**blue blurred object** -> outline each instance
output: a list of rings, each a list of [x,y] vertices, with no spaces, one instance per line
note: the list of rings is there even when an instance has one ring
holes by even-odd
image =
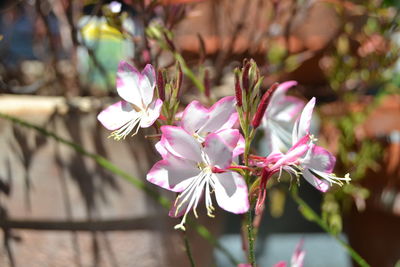
[[[351,260],[342,246],[334,239],[327,234],[319,233],[312,233],[302,234],[297,233],[293,234],[272,234],[266,239],[265,244],[258,244],[257,247],[263,247],[263,251],[257,251],[257,262],[258,266],[266,267],[270,267],[280,261],[284,261],[289,262],[297,244],[303,237],[305,254],[304,266],[311,267],[339,267],[351,267]],[[227,235],[223,235],[219,240],[223,246],[227,248],[234,256],[244,264],[246,261],[242,248],[241,237],[237,234],[229,234]],[[215,255],[217,266],[230,267],[228,266],[237,267],[230,263],[228,259],[219,251],[215,249]]]

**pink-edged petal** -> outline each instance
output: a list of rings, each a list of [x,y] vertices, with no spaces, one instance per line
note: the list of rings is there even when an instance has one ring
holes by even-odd
[[[139,84],[140,86],[142,99],[145,106],[149,105],[152,101],[154,92],[156,75],[155,71],[152,65],[151,64],[147,64],[143,70],[141,74],[142,74],[141,79],[139,79]]]
[[[241,137],[243,138],[240,133],[239,130],[235,129],[224,129],[214,133],[219,136],[228,147],[233,151],[236,147]]]
[[[161,99],[156,99],[158,100],[153,101],[148,107],[141,120],[141,124],[140,124],[142,128],[146,128],[149,127],[154,124],[154,122],[158,119],[160,115],[163,102]]]
[[[301,159],[307,152],[310,148],[311,147],[307,144],[298,144],[292,148],[282,157],[271,167],[271,169],[275,169],[279,168],[284,165],[289,165],[295,163]]]
[[[120,97],[124,99],[124,100],[133,104],[139,108],[144,110],[145,106],[143,105],[142,96],[139,80],[143,78],[142,74],[135,68],[131,65],[125,61],[121,61],[118,66],[116,82],[117,91]]]
[[[208,118],[208,110],[202,105],[197,101],[192,101],[185,109],[183,112],[181,122],[181,127],[185,129],[188,132],[193,134],[194,133],[203,125],[204,125]]]
[[[161,143],[168,151],[176,156],[187,159],[197,162],[202,162],[200,144],[196,141],[197,140],[193,137],[183,129],[179,127],[173,126],[162,126],[161,129],[162,132]]]
[[[304,239],[301,239],[297,245],[291,259],[291,267],[303,267],[304,263],[305,254],[306,254],[304,250],[303,249]]]
[[[303,176],[306,180],[308,182],[317,189],[322,192],[326,192],[330,187],[330,185],[328,181],[322,180],[318,178],[314,175],[307,169],[303,170],[302,173]]]
[[[236,146],[233,151],[233,157],[236,157],[244,153],[245,147],[245,140],[243,136],[241,134],[240,136]]]
[[[227,167],[231,164],[232,160],[232,149],[228,146],[225,143],[217,134],[209,134],[206,139],[204,143],[204,151],[206,155],[207,155],[210,162],[209,162],[211,166],[215,166],[219,168],[223,169]],[[238,131],[237,134],[239,134]]]
[[[222,128],[223,125],[228,122],[231,117],[231,115],[235,112],[236,108],[235,107],[235,103],[236,101],[234,96],[229,96],[221,99],[212,106],[209,110],[209,118],[205,124],[199,129],[199,132],[203,132],[206,133],[210,132],[214,132]]]
[[[297,86],[298,83],[299,82],[291,80],[293,81],[287,81],[280,84],[279,85],[275,92],[274,93],[274,94],[278,92],[279,93],[286,94],[287,91],[292,87]]]
[[[279,111],[272,115],[274,120],[278,121],[287,122],[292,122],[296,120],[300,114],[301,111],[304,106],[305,105],[303,101],[295,97],[289,96],[284,96],[280,102],[279,103]]]
[[[308,167],[309,168],[315,169],[323,172],[330,173],[332,172],[336,162],[336,159],[330,152],[323,148],[317,145],[313,146],[312,152],[308,155],[308,157],[304,159],[305,163],[304,165]]]
[[[281,83],[275,91],[272,96],[269,104],[265,113],[266,116],[271,117],[277,114],[281,110],[281,106],[280,105],[282,104],[285,97],[286,92],[292,87],[297,85],[297,81],[286,81],[288,82]]]
[[[238,121],[238,114],[239,113],[236,112],[232,113],[232,114],[228,120],[225,124],[221,126],[220,130],[225,129],[230,129],[235,127],[236,128],[235,126]]]
[[[301,138],[309,133],[310,128],[311,124],[312,114],[315,104],[315,97],[313,97],[306,105],[303,110],[300,117],[299,118],[296,122],[292,135],[292,142],[295,143]]]
[[[287,267],[287,263],[284,261],[279,261],[279,262],[273,265],[273,267]]]
[[[130,104],[125,101],[120,101],[115,103],[98,114],[97,119],[101,122],[103,126],[109,130],[115,130],[121,127],[130,121],[134,120],[138,117],[138,113],[134,110]]]
[[[156,143],[155,146],[156,149],[162,157],[164,160],[165,158],[169,152],[168,151],[164,146],[161,141],[160,141]]]
[[[227,172],[223,173],[214,174],[215,178],[215,194],[218,205],[225,210],[237,214],[241,214],[247,212],[249,208],[248,191],[247,186],[242,176],[235,172]]]
[[[146,179],[150,182],[168,190],[176,192],[182,192],[190,183],[200,172],[196,165],[193,164],[193,162],[168,154],[165,159],[157,162],[151,169],[147,174]]]

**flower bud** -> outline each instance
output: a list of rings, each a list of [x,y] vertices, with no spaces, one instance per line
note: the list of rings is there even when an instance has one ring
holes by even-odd
[[[177,78],[176,82],[177,92],[178,90],[177,96],[179,96],[179,93],[181,89],[183,78],[183,73],[181,67],[181,66],[178,62],[177,69]]]
[[[242,106],[242,89],[240,83],[239,70],[236,70],[235,73],[235,93],[237,102],[237,106],[240,107]]]
[[[157,77],[157,86],[159,98],[163,101],[165,100],[165,84],[162,70],[158,70]]]
[[[256,127],[257,129],[260,124],[265,112],[268,105],[270,99],[273,93],[277,88],[280,85],[277,83],[275,83],[266,91],[262,97],[252,121],[252,126],[255,130]]]
[[[242,79],[242,85],[245,92],[249,92],[249,85],[250,87],[249,80],[249,71],[251,66],[252,65],[248,62],[247,61],[243,68]]]

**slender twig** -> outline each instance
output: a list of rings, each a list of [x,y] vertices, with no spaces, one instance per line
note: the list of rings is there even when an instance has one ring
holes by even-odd
[[[299,208],[302,213],[307,219],[316,223],[326,232],[339,242],[342,247],[346,249],[349,254],[358,265],[362,267],[371,267],[352,247],[331,230],[327,223],[305,202],[302,198],[300,198],[297,192],[297,186],[293,186],[291,193],[293,199],[299,206]]]
[[[191,267],[195,267],[196,266],[195,263],[194,259],[192,255],[191,248],[187,234],[187,231],[183,231],[183,238],[184,240],[186,253],[188,257]]]

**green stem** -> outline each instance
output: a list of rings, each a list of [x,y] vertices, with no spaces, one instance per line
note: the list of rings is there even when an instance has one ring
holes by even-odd
[[[199,89],[200,93],[204,93],[205,92],[205,88],[203,82],[198,79],[191,69],[187,66],[186,62],[182,56],[179,53],[175,52],[173,53],[176,60],[180,63],[182,70],[183,73],[192,81],[195,86]]]
[[[186,253],[190,262],[191,267],[195,267],[196,266],[195,263],[194,259],[192,255],[191,248],[187,234],[187,232],[185,231],[183,231],[183,238],[184,240]]]
[[[252,211],[251,206],[245,216],[248,242],[248,260],[252,267],[256,267],[256,262],[254,244],[255,239],[253,225]],[[249,131],[248,122],[248,118],[246,117],[245,121],[246,129],[245,133],[244,131],[245,139],[245,143],[244,160],[245,166],[249,167],[249,159],[250,147],[253,135],[253,130]],[[245,170],[245,179],[248,186],[250,186],[250,180],[251,178],[249,170]]]
[[[255,239],[254,234],[253,224],[252,211],[250,208],[246,215],[246,224],[248,240],[249,249],[248,254],[248,260],[252,267],[255,267],[256,265],[255,253],[254,244]]]
[[[97,154],[86,151],[84,148],[77,144],[62,138],[55,134],[41,127],[20,119],[0,112],[0,117],[22,126],[36,130],[39,133],[52,138],[58,142],[67,146],[73,149],[77,152],[94,160],[98,164],[109,171],[121,177],[139,189],[142,190],[165,208],[170,209],[170,201],[166,198],[162,196],[151,188],[145,183],[139,179],[125,172],[109,161],[105,158]],[[189,221],[190,225],[198,232],[198,234],[223,253],[235,266],[239,262],[233,257],[229,251],[222,246],[214,236],[210,233],[206,227],[194,221]]]
[[[304,200],[299,197],[296,186],[293,186],[292,193],[292,197],[299,206],[301,212],[305,218],[316,223],[326,232],[334,238],[346,249],[349,254],[358,265],[362,267],[371,267],[353,248],[336,234],[332,231],[325,221],[313,210]]]

